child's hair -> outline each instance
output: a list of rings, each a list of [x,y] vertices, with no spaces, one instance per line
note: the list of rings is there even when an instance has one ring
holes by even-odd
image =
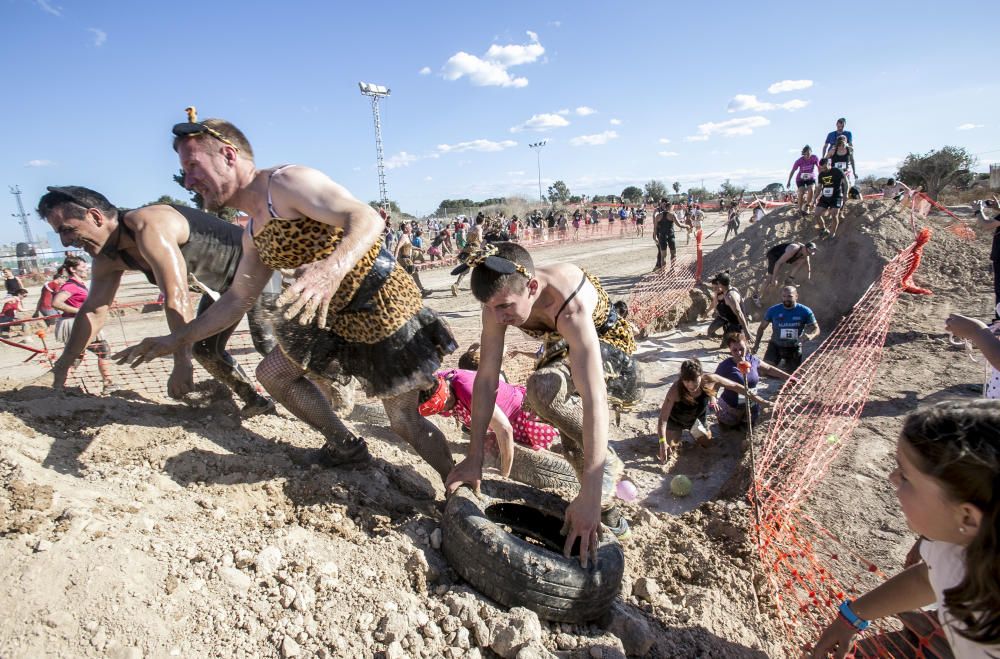
[[[56,275],[57,277],[61,273],[65,274],[68,277],[72,270],[76,269],[79,266],[84,263],[84,260],[79,257],[73,256],[66,256],[63,263],[58,269]]]
[[[464,370],[477,371],[480,363],[480,355],[479,351],[480,347],[480,343],[474,343],[469,346],[466,352],[461,355],[458,362],[458,368]]]
[[[954,502],[972,504],[982,511],[982,521],[979,531],[966,548],[965,556],[966,572],[962,582],[944,592],[944,602],[950,612],[965,625],[965,629],[956,629],[957,633],[977,643],[992,644],[1000,640],[1000,500],[1000,400],[946,400],[908,415],[902,430],[902,436],[914,450],[919,460],[917,467],[924,473],[936,479]]]
[[[618,316],[622,318],[627,318],[629,314],[629,308],[626,301],[622,300],[616,300],[612,305],[613,308]]]

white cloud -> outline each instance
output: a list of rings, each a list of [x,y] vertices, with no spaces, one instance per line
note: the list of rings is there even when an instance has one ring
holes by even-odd
[[[770,121],[762,116],[752,116],[750,117],[736,118],[721,122],[709,122],[698,125],[698,135],[686,138],[687,141],[703,141],[713,134],[718,134],[726,137],[751,135],[754,129],[769,125]]]
[[[385,160],[385,168],[390,170],[402,167],[407,167],[414,162],[420,159],[417,155],[402,151],[397,154],[391,156]]]
[[[440,144],[436,146],[439,153],[455,153],[467,151],[490,152],[495,152],[516,146],[518,142],[511,140],[505,140],[498,142],[485,139],[478,139],[474,140],[453,144]]]
[[[562,109],[557,112],[557,114],[564,116],[569,115],[570,111],[569,109]]]
[[[99,28],[88,28],[88,31],[92,33],[94,38],[94,47],[101,47],[107,40],[107,33]]]
[[[729,102],[727,111],[731,113],[749,110],[750,111],[761,112],[779,109],[794,111],[806,107],[809,102],[799,99],[795,99],[782,103],[777,104],[773,103],[760,101],[755,95],[742,94],[738,94]]]
[[[659,155],[663,157],[669,157],[678,156],[679,154],[678,152],[672,151],[659,151],[658,154]]]
[[[557,20],[548,23],[548,25],[557,28],[561,27],[561,21]]]
[[[452,81],[466,76],[474,86],[525,87],[528,83],[527,77],[513,77],[506,69],[512,67],[532,63],[538,60],[545,52],[544,47],[540,44],[536,33],[527,31],[531,43],[525,44],[491,45],[482,58],[462,51],[458,52],[447,60],[443,68],[443,78]]]
[[[434,179],[430,176],[425,176],[423,180],[426,182],[429,182],[433,180]]]
[[[422,75],[429,75],[431,72],[431,68],[428,66],[424,66],[419,70],[419,74]]]
[[[54,6],[46,0],[36,0],[35,4],[45,12],[55,16],[61,16],[62,12],[62,7],[58,7]]]
[[[526,172],[522,170],[517,170],[519,171],[511,171],[507,172],[508,177],[509,176],[524,176]]]
[[[807,89],[813,86],[813,80],[784,80],[771,84],[768,88],[768,93],[775,94],[792,91]]]
[[[553,113],[543,113],[534,115],[522,124],[512,127],[509,131],[514,133],[529,130],[541,132],[569,125],[571,123],[561,115]]]
[[[613,118],[608,121],[612,125],[621,125],[622,123],[621,119]]]
[[[956,130],[960,130],[964,131],[967,130],[971,130],[984,127],[984,126],[980,124],[970,123],[963,123],[956,128]]]
[[[575,109],[575,113],[579,116],[588,116],[597,113],[596,109],[586,106],[580,106]]]
[[[34,168],[46,167],[54,165],[53,161],[45,159],[35,159],[27,161],[23,167]]]
[[[618,138],[618,132],[611,130],[600,133],[588,135],[582,135],[569,140],[570,145],[575,146],[592,146],[605,144],[609,141]]]
[[[671,142],[672,141],[668,138],[659,138],[658,142],[661,144],[670,144]]]

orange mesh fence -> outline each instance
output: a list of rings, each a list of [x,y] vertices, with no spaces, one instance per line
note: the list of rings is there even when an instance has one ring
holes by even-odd
[[[755,530],[759,553],[781,621],[786,625],[789,650],[797,652],[814,640],[836,615],[836,608],[843,599],[853,599],[886,577],[875,565],[848,550],[837,538],[801,509],[858,424],[877,372],[895,305],[902,292],[918,292],[909,282],[931,230],[922,228],[916,241],[888,264],[851,311],[782,388],[777,397],[767,434],[756,453],[751,501],[757,514],[750,521]],[[895,622],[872,626],[856,656],[891,656],[900,656],[905,646],[913,657],[934,639],[923,630],[927,621],[918,617],[908,622],[909,632],[903,633]]]
[[[914,195],[911,201],[911,221],[915,222],[915,217],[926,221],[931,212],[935,210],[941,212],[955,220],[944,228],[959,237],[969,241],[974,241],[977,237],[969,222],[959,217],[947,208],[934,200],[924,193],[920,192]]]
[[[643,331],[647,329],[681,303],[689,299],[689,293],[701,279],[703,263],[703,243],[722,227],[717,227],[706,235],[700,229],[695,232],[695,244],[684,248],[678,247],[678,254],[675,262],[647,274],[635,285],[628,297],[629,320]],[[664,257],[669,259],[669,253]]]

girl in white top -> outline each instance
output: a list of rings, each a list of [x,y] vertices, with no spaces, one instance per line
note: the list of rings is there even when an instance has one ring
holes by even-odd
[[[827,627],[812,652],[813,658],[827,657],[830,652],[839,659],[852,649],[855,634],[872,620],[936,604],[939,619],[954,656],[959,659],[1000,657],[1000,429],[1000,400],[965,400],[943,401],[907,416],[897,446],[897,468],[889,475],[909,527],[924,538],[919,549],[922,560],[856,600],[841,604],[839,616]],[[878,636],[865,641],[878,646]]]

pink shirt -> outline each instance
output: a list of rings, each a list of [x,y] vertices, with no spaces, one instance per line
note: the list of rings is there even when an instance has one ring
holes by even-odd
[[[65,301],[66,305],[78,310],[88,297],[88,290],[87,286],[78,280],[70,278],[60,287],[59,292],[70,291],[70,297]]]
[[[455,395],[457,402],[471,412],[473,387],[476,371],[457,369],[439,371],[438,375],[450,379],[452,390]],[[509,419],[522,407],[524,395],[524,389],[505,382],[499,381],[496,404]]]
[[[557,429],[541,421],[534,412],[522,405],[525,393],[524,386],[514,385],[501,381],[498,385],[496,405],[506,415],[512,426],[514,441],[535,450],[546,449],[560,436]],[[471,421],[472,394],[476,371],[449,369],[437,373],[449,380],[456,400],[455,407],[451,411],[442,412],[442,416],[455,416],[467,427]]]
[[[817,156],[813,154],[807,158],[803,156],[796,160],[792,169],[798,169],[798,173],[796,177],[799,180],[815,180],[815,170],[818,166],[819,160]]]

